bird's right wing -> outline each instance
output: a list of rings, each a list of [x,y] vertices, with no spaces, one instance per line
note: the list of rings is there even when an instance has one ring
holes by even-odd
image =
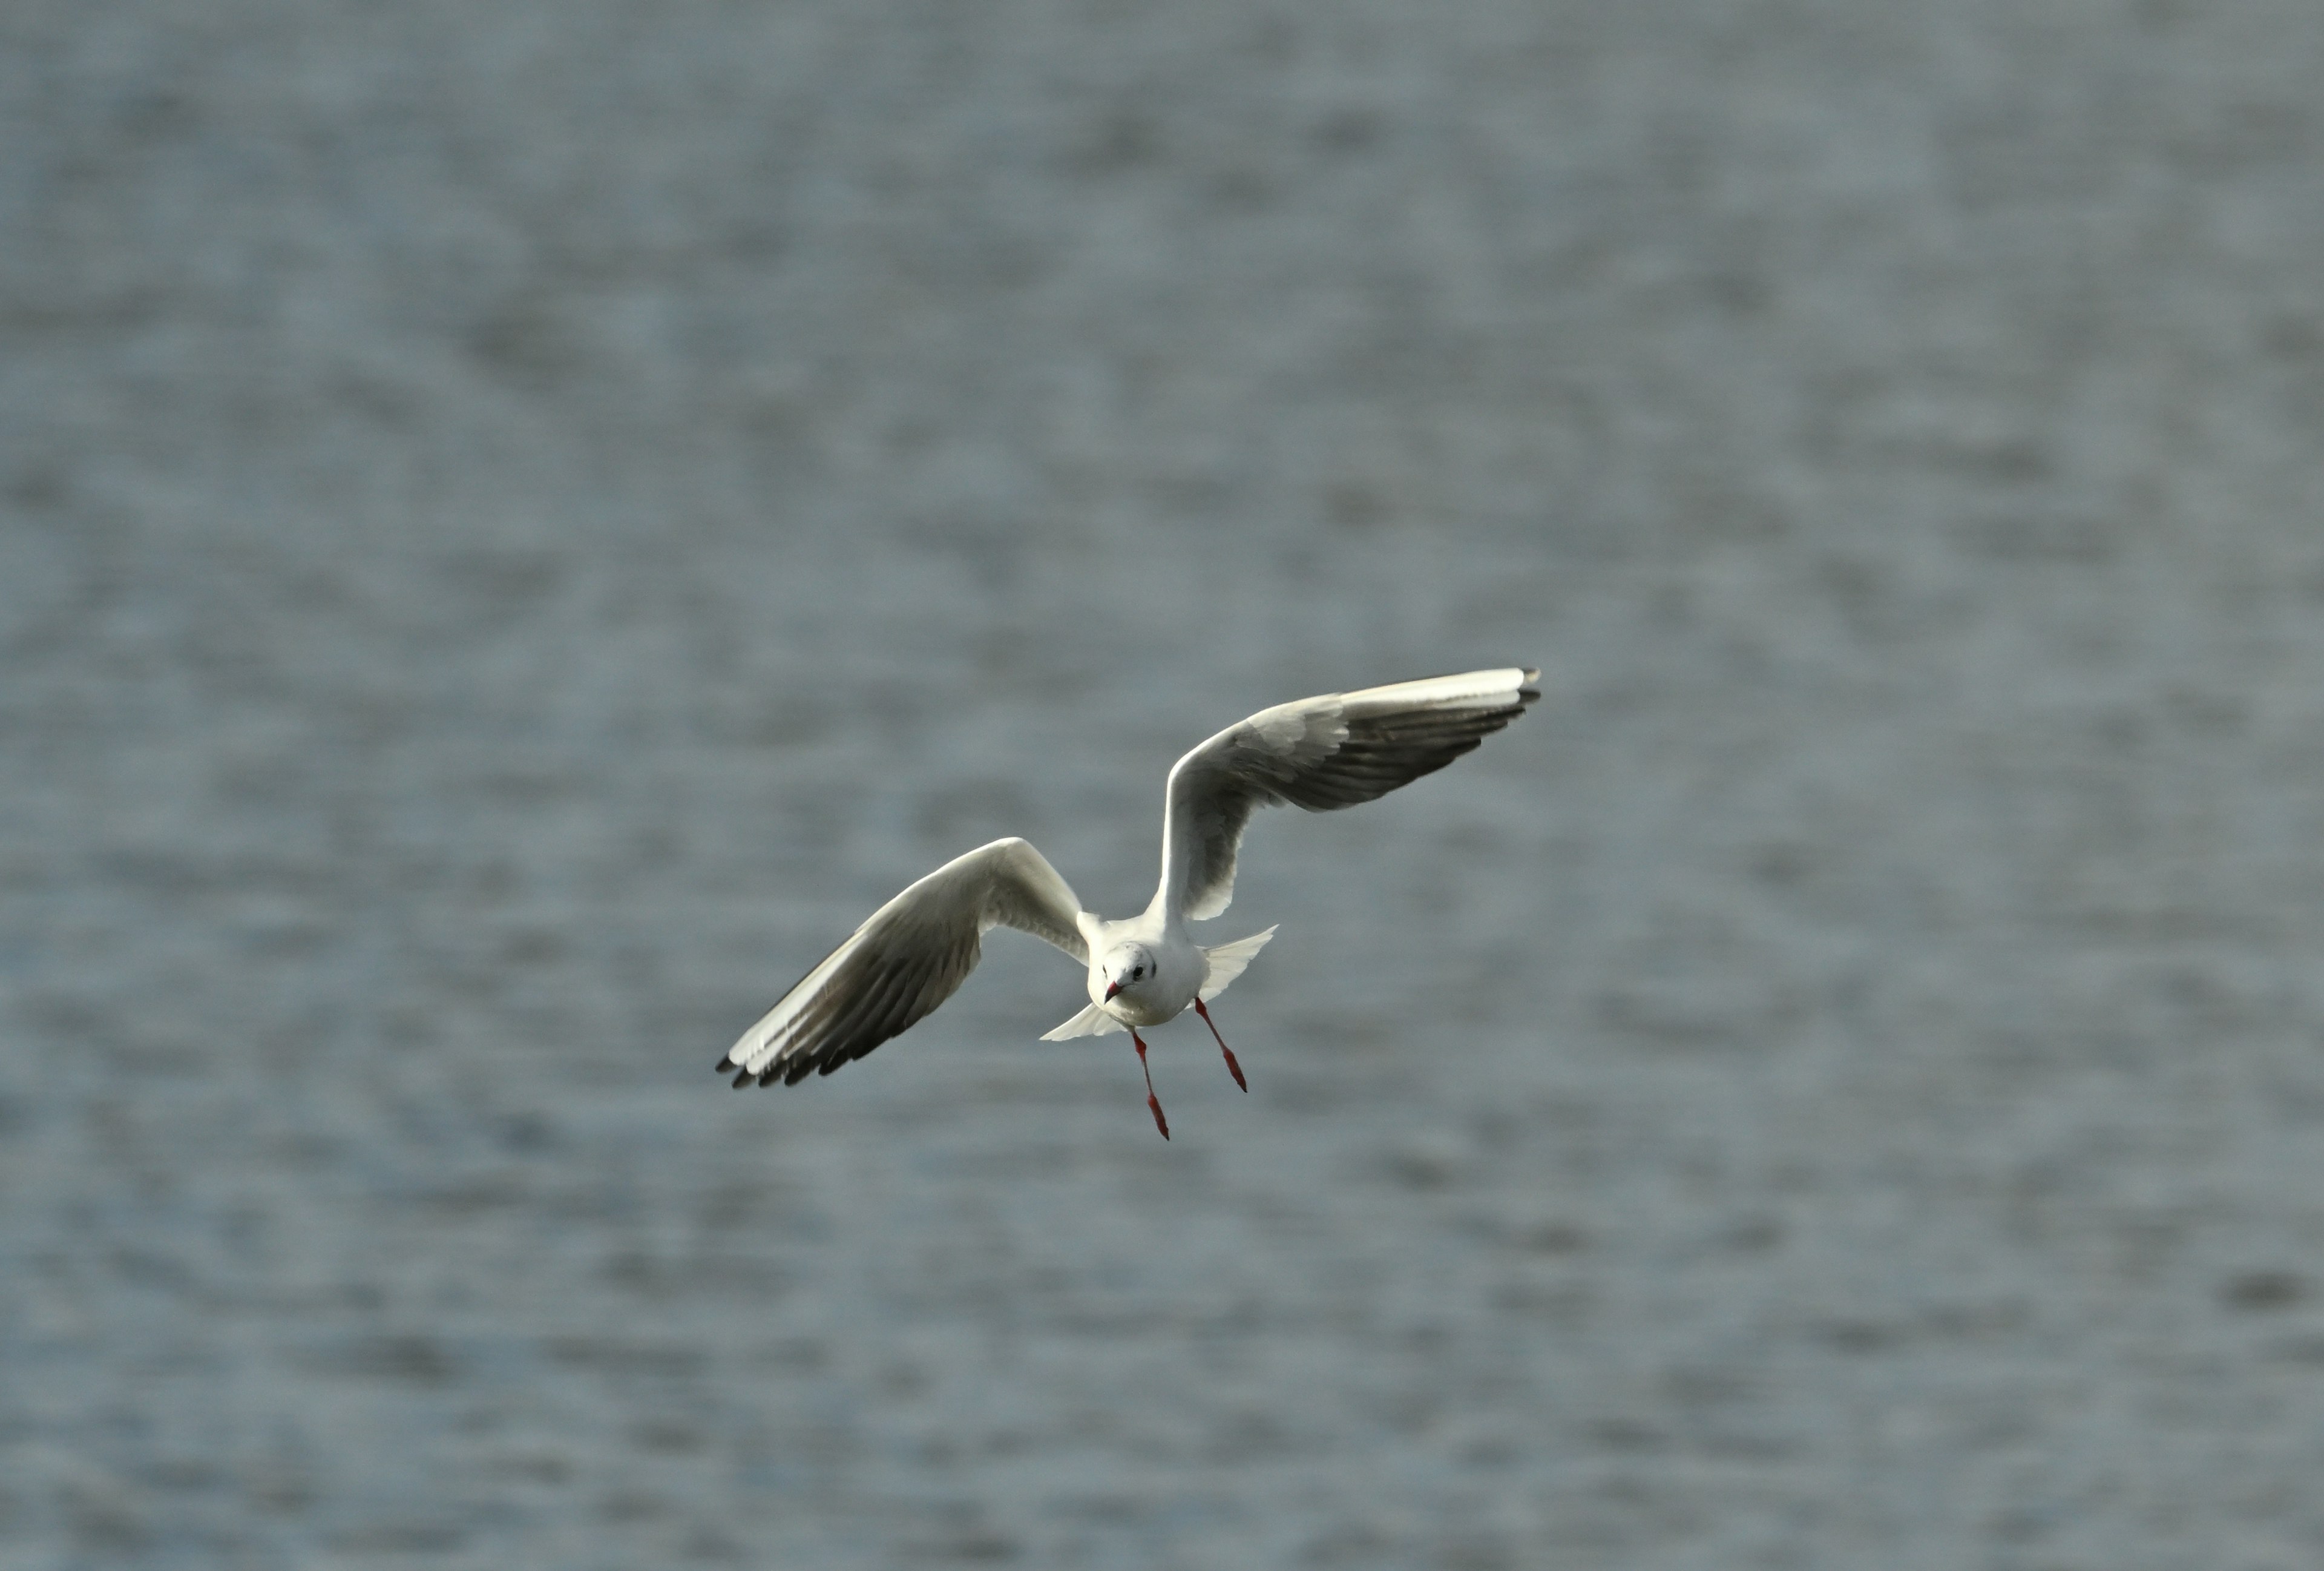
[[[1315,812],[1364,803],[1443,767],[1506,725],[1538,698],[1538,670],[1508,667],[1303,699],[1260,712],[1205,741],[1174,765],[1167,788],[1163,873],[1165,905],[1194,920],[1217,916],[1231,901],[1240,841],[1253,810],[1285,802]]]
[[[980,959],[982,934],[994,925],[1007,925],[1039,937],[1087,966],[1087,947],[1076,923],[1081,903],[1059,874],[1028,842],[1013,837],[991,843],[945,864],[887,902],[798,984],[731,1049],[716,1067],[734,1074],[733,1085],[798,1082],[810,1073],[828,1074],[910,1027],[954,993]]]

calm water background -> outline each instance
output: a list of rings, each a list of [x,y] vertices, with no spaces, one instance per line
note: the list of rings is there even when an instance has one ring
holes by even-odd
[[[2324,1552],[2324,10],[2309,0],[1653,0],[1619,4],[324,4],[16,0],[0,19],[0,1556],[13,1567],[1985,1567],[2289,1571]],[[737,1032],[870,907],[945,856],[1022,831],[1102,910],[1146,899],[1167,762],[1221,723],[1294,695],[1516,659],[1545,668],[1536,714],[1450,773],[1352,815],[1263,818],[1222,938],[1283,927],[1218,1012],[1253,1082],[1238,1095],[1195,1024],[1159,1033],[1156,1073],[1178,1139],[1156,1140],[1125,1044],[1034,1040],[1080,1003],[1073,967],[1012,934],[930,1023],[827,1082],[738,1096],[709,1067]]]

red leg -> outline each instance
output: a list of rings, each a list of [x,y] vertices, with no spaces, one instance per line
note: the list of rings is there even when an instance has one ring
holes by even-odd
[[[1147,1046],[1133,1028],[1130,1032],[1146,1078],[1148,1093],[1147,1102],[1158,1131],[1166,1141],[1170,1138],[1167,1122],[1157,1098],[1154,1093],[1150,1075],[1147,1063]]]
[[[1221,1049],[1227,1067],[1239,1086],[1247,1094],[1248,1084],[1234,1055],[1224,1042],[1202,1000],[1198,997],[1194,1002],[1195,1010],[1212,1031]]]

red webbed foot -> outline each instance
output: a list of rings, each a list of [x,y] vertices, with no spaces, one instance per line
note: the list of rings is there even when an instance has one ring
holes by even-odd
[[[1146,1080],[1148,1090],[1147,1104],[1160,1134],[1167,1141],[1170,1138],[1168,1127],[1157,1097],[1154,1092],[1147,1059],[1147,1046],[1133,1028],[1130,1032]]]
[[[1249,1089],[1247,1081],[1233,1053],[1224,1042],[1202,1000],[1198,997],[1194,1003],[1194,1008],[1213,1034],[1221,1049],[1226,1065],[1238,1086],[1247,1094]]]

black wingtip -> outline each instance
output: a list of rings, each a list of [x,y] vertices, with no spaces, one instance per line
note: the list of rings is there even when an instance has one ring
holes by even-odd
[[[745,1068],[737,1073],[732,1082],[732,1088],[740,1089],[752,1083],[755,1077]]]

